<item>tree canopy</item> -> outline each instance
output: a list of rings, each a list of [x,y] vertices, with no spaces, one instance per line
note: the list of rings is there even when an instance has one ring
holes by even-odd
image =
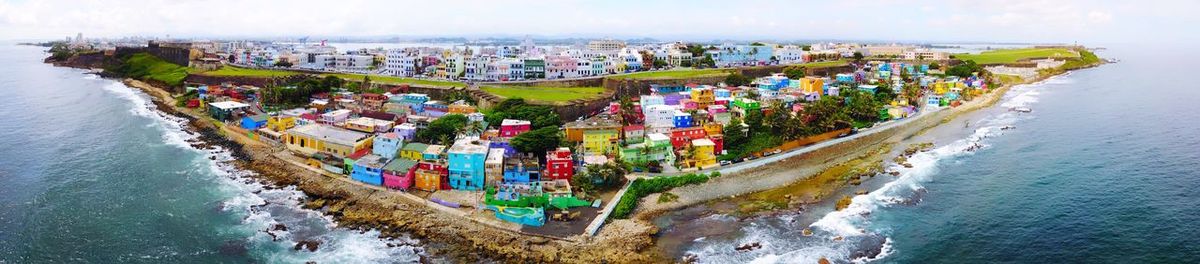
[[[516,150],[524,153],[543,154],[558,147],[562,140],[558,127],[543,127],[519,134],[510,141],[511,146]]]
[[[416,134],[417,141],[438,144],[445,144],[447,139],[454,138],[465,126],[468,120],[465,115],[457,114],[450,114],[441,117],[431,122],[426,129],[419,130]]]

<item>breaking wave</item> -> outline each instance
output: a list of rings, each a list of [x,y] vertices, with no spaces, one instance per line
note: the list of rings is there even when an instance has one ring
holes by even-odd
[[[218,209],[222,211],[243,217],[239,226],[232,227],[233,231],[247,234],[244,241],[233,241],[226,244],[235,251],[245,250],[251,257],[269,263],[302,263],[313,261],[320,263],[406,263],[419,262],[426,253],[417,240],[408,238],[391,239],[381,238],[378,231],[360,231],[338,228],[336,222],[319,212],[302,208],[301,203],[306,196],[292,186],[281,188],[269,188],[253,179],[254,172],[239,169],[229,162],[235,160],[229,151],[215,145],[202,149],[197,147],[199,135],[187,130],[187,119],[171,115],[156,109],[149,96],[119,82],[113,81],[102,88],[130,102],[130,113],[153,120],[149,125],[160,130],[165,144],[198,153],[194,166],[211,172],[219,184],[219,191],[227,196]],[[320,243],[315,251],[293,249],[299,241],[316,241]],[[84,75],[88,79],[100,79],[92,75]]]
[[[977,150],[989,147],[985,139],[1001,135],[1016,122],[1032,115],[1010,111],[1002,111],[991,115],[971,126],[976,129],[966,137],[911,156],[907,160],[911,168],[896,164],[888,164],[888,170],[901,173],[898,178],[871,192],[853,197],[849,206],[839,211],[830,212],[807,226],[792,223],[799,214],[786,214],[748,222],[741,230],[744,235],[732,241],[702,240],[686,252],[702,263],[816,263],[823,258],[833,263],[864,263],[882,259],[895,253],[893,249],[894,241],[887,236],[890,231],[888,226],[872,225],[872,215],[882,208],[900,205],[910,205],[919,202],[925,192],[924,184],[937,175],[939,163],[960,156],[973,154]],[[1031,84],[1014,86],[1003,99],[1000,106],[1005,108],[1026,107],[1036,102],[1043,84],[1061,84],[1072,82],[1064,75]],[[744,252],[732,250],[736,246],[757,244],[761,249]],[[812,231],[811,237],[801,232],[806,228]]]

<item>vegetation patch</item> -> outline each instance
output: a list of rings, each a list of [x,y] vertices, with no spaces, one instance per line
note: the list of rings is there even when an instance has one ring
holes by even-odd
[[[481,88],[487,92],[505,98],[520,98],[533,101],[552,102],[564,102],[579,99],[587,99],[594,98],[601,95],[606,90],[602,87],[559,87],[537,86],[516,86],[507,85],[503,86],[485,86]]]
[[[688,78],[713,77],[718,77],[727,75],[731,73],[731,69],[708,68],[706,69],[684,68],[685,69],[680,69],[657,71],[651,71],[641,72],[619,75],[615,75],[608,78],[619,79],[631,79],[635,80],[644,79],[665,79]]]
[[[954,57],[964,61],[970,60],[980,64],[996,64],[1015,63],[1021,60],[1040,58],[1080,58],[1080,53],[1066,48],[1023,48],[1021,49],[1008,49],[985,51],[978,54],[955,54]]]
[[[627,219],[636,207],[639,200],[651,194],[668,191],[674,188],[683,186],[703,183],[708,181],[710,177],[703,174],[686,174],[688,175],[666,177],[640,178],[633,181],[627,190],[618,202],[611,215],[614,219]]]
[[[352,81],[362,81],[366,79],[373,83],[392,84],[406,84],[422,86],[455,87],[464,87],[465,83],[453,81],[430,80],[404,77],[377,75],[342,73],[334,73],[332,74],[323,74],[323,76],[333,76]]]
[[[151,54],[142,52],[130,55],[124,59],[124,63],[120,65],[110,71],[116,72],[128,77],[146,80],[153,80],[160,81],[171,86],[179,86],[188,73],[186,67],[171,63],[164,60]]]

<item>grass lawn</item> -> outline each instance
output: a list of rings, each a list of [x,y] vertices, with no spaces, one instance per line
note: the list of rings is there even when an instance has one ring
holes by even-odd
[[[725,69],[713,68],[703,69],[686,68],[682,69],[655,71],[638,72],[620,75],[615,75],[608,78],[621,79],[662,79],[685,78],[724,76],[730,73],[731,69]]]
[[[463,87],[466,85],[461,82],[449,81],[429,80],[413,78],[377,75],[369,75],[370,79],[373,83],[394,84],[407,84],[423,86]],[[334,76],[351,81],[362,81],[365,74],[336,73],[334,74],[323,74],[323,76]]]
[[[1078,52],[1063,48],[1023,48],[1021,49],[1009,49],[986,51],[979,54],[955,54],[954,57],[964,61],[968,60],[972,60],[980,64],[990,64],[1013,63],[1023,59],[1052,57],[1050,58],[1079,58]]]
[[[592,98],[600,95],[606,90],[602,87],[555,87],[533,86],[485,86],[480,88],[489,93],[506,98],[521,98],[534,101],[555,102],[564,102],[577,99],[583,99]]]
[[[802,66],[809,68],[823,68],[843,66],[849,63],[845,60],[836,60],[834,61],[811,62],[800,64]]]
[[[1022,81],[1021,77],[1016,75],[998,74],[994,74],[994,75],[999,82],[1005,84],[1013,84],[1018,83]]]
[[[188,74],[187,68],[182,66],[171,63],[148,53],[139,53],[131,55],[127,60],[125,70],[127,75],[139,77],[137,78],[156,80],[161,81],[169,85],[179,85]]]
[[[282,77],[300,74],[297,72],[284,70],[262,69],[255,69],[235,67],[228,66],[224,66],[219,69],[211,71],[199,72],[194,72],[194,74],[212,76],[233,76],[256,77],[262,77],[266,78],[271,77]]]

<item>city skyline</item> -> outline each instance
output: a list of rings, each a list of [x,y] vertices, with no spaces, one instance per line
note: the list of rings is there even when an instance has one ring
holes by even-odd
[[[465,37],[469,38],[533,36],[543,38],[652,38],[662,40],[842,40],[922,42],[1114,43],[1153,36],[1164,41],[1188,41],[1197,38],[1186,34],[1161,34],[1183,29],[1197,19],[1187,14],[1197,3],[1181,1],[1170,1],[1149,5],[1104,1],[965,1],[951,0],[916,3],[903,1],[840,1],[836,3],[814,2],[756,1],[732,3],[721,1],[639,3],[619,1],[597,3],[580,1],[527,1],[499,4],[486,1],[459,1],[428,3],[372,3],[368,1],[344,1],[336,5],[313,1],[288,2],[184,1],[86,2],[17,0],[0,2],[0,27],[8,29],[0,33],[0,38],[9,40],[58,39],[81,32],[87,37],[118,37],[131,36],[201,38],[276,38],[309,36],[422,38],[427,37]],[[396,16],[375,15],[381,10],[394,10]],[[679,15],[665,10],[689,10]]]

